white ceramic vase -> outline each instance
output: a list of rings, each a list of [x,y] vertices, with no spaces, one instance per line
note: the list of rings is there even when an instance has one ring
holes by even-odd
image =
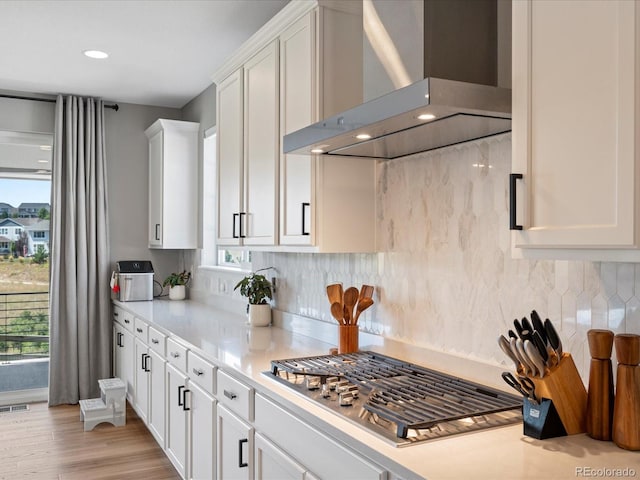
[[[248,314],[248,321],[251,326],[256,327],[260,327],[269,326],[271,322],[271,305],[267,304],[260,304],[256,305],[250,304]]]
[[[185,299],[186,293],[186,289],[185,285],[175,285],[177,286],[170,287],[169,294],[169,298],[172,300],[181,300]]]

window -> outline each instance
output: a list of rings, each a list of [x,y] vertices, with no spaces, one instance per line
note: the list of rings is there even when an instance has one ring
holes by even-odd
[[[0,228],[0,235],[8,235],[8,228]]]
[[[42,239],[46,238],[45,233],[44,231],[34,231],[33,234],[33,238],[36,239]]]

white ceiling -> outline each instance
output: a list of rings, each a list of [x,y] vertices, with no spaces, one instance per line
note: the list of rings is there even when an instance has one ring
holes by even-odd
[[[286,4],[289,0],[44,0],[0,0],[0,89],[49,94],[63,93],[100,97],[110,101],[180,108],[210,85],[212,73],[246,40]],[[88,49],[104,50],[111,55],[107,60],[91,60],[81,53]]]

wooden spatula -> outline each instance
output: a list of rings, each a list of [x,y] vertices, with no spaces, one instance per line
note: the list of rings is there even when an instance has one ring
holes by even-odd
[[[356,311],[354,320],[353,324],[357,325],[360,314],[365,310],[371,306],[374,302],[372,298],[371,298],[366,297],[360,300],[359,300],[356,307]]]
[[[330,304],[338,303],[342,309],[343,301],[343,287],[341,283],[337,283],[335,284],[331,284],[326,287],[327,294]],[[342,314],[340,316],[342,319]]]
[[[370,285],[363,284],[360,290],[359,298],[359,302],[360,301],[365,298],[372,298],[374,291],[374,287]]]

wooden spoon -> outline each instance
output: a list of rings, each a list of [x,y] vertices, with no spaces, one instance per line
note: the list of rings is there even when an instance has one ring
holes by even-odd
[[[370,285],[363,284],[360,291],[359,297],[359,301],[360,301],[365,298],[372,298],[374,291],[374,287]]]
[[[342,309],[343,301],[343,287],[341,283],[337,283],[335,284],[331,284],[326,287],[327,294],[330,304],[338,303]],[[343,317],[342,312],[340,316],[341,320]]]
[[[347,320],[347,324],[351,324],[354,317],[354,307],[358,301],[359,293],[358,289],[354,287],[349,287],[344,293],[343,301],[344,299],[345,319]]]
[[[340,325],[344,324],[343,313],[343,309],[342,305],[338,302],[333,302],[331,305],[331,313],[333,317],[337,320]]]
[[[360,314],[374,303],[373,299],[369,297],[366,297],[358,301],[356,308],[356,312],[354,320],[354,324],[357,325]]]

